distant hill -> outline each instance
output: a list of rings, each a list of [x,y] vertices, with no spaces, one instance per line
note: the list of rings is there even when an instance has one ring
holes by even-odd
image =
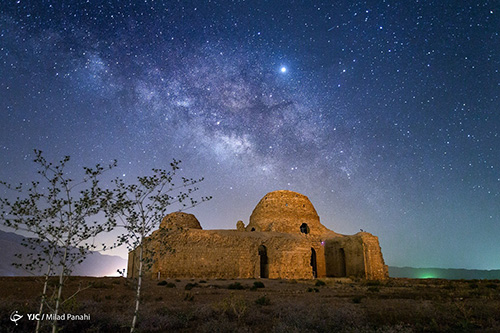
[[[0,231],[0,276],[26,276],[33,275],[31,272],[16,268],[10,264],[13,262],[18,260],[14,255],[19,252],[24,255],[28,253],[28,251],[21,243],[24,237],[15,233]],[[117,269],[121,270],[127,266],[127,260],[117,256],[106,255],[96,252],[92,252],[83,263],[74,268],[72,275],[77,276],[97,276],[116,275]],[[35,275],[41,275],[39,272]]]
[[[500,270],[495,270],[455,269],[433,268],[423,268],[401,267],[395,267],[389,266],[389,276],[397,278],[436,278],[457,280],[458,279],[500,279]]]

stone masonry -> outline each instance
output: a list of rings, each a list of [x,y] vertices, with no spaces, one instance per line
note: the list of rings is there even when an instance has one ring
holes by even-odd
[[[365,232],[360,232],[351,236],[338,234],[328,229],[320,223],[320,219],[314,207],[307,197],[295,192],[282,190],[269,193],[263,197],[250,216],[249,224],[245,227],[243,221],[238,221],[236,230],[203,230],[195,215],[179,212],[167,215],[160,224],[160,228],[149,237],[145,253],[153,264],[145,275],[154,278],[223,278],[227,279],[240,278],[307,279],[319,277],[357,277],[375,280],[388,278],[388,270],[383,258],[377,237]],[[136,250],[129,253],[128,276],[133,277],[137,276],[138,259]]]

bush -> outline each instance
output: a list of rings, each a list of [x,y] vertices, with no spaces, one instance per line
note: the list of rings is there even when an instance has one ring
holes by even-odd
[[[216,307],[221,313],[236,317],[238,321],[246,314],[248,307],[244,298],[242,297],[237,297],[232,293],[216,305]]]
[[[264,286],[263,282],[259,281],[255,281],[253,284],[255,288],[265,288],[265,284]]]
[[[187,285],[186,283],[185,290],[190,290],[194,288],[199,286],[198,283],[188,283]]]
[[[325,282],[321,280],[317,280],[315,284],[315,286],[325,286],[326,284]]]
[[[235,282],[233,283],[228,286],[228,289],[237,290],[241,290],[246,288],[239,282]]]
[[[156,285],[162,286],[166,286],[168,288],[176,288],[176,287],[175,283],[168,282],[164,280],[157,283],[159,284]]]
[[[108,289],[113,288],[112,286],[102,281],[95,281],[97,282],[93,282],[90,284],[92,288],[101,289]]]
[[[355,296],[354,298],[353,296],[352,302],[356,304],[357,304],[361,303],[362,297],[363,296]]]
[[[184,301],[188,301],[192,302],[194,300],[194,296],[190,293],[185,293],[184,300]]]
[[[256,299],[255,304],[259,305],[260,306],[264,306],[269,305],[271,304],[271,300],[265,295],[262,296]]]

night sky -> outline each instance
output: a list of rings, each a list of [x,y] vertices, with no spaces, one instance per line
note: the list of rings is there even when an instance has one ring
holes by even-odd
[[[199,195],[212,195],[214,200],[188,211],[195,214],[205,229],[234,229],[238,219],[247,223],[253,208],[267,192],[286,188],[307,195],[315,206],[323,224],[338,233],[353,234],[362,229],[378,236],[387,265],[397,266],[500,269],[500,5],[494,1],[224,1],[4,1],[0,4],[0,179],[15,183],[34,179],[33,148],[42,149],[48,159],[57,160],[68,154],[72,157],[71,172],[116,158],[119,164],[104,180],[118,176],[130,181],[154,168],[167,168],[172,158],[181,159],[184,177],[205,177]]]

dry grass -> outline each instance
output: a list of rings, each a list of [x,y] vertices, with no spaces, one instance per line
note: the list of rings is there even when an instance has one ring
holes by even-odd
[[[306,281],[264,280],[264,289],[257,280],[209,280],[196,282],[191,280],[167,280],[159,285],[157,281],[146,281],[143,296],[139,321],[139,331],[145,332],[319,332],[500,332],[500,281],[466,281],[394,279],[384,281],[353,281],[349,279],[322,279],[320,283],[315,280]],[[69,295],[81,285],[90,287],[65,304],[64,312],[75,314],[91,314],[91,321],[64,321],[59,323],[65,332],[127,332],[132,318],[132,307],[134,295],[133,282],[122,278],[98,278],[77,277],[71,278],[65,290]],[[17,328],[8,318],[15,309],[21,314],[36,312],[42,284],[35,278],[20,278],[0,277],[0,332],[21,332],[34,330],[35,323],[22,318]]]

